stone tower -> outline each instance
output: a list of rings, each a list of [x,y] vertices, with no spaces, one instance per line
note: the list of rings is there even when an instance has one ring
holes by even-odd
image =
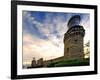
[[[80,25],[81,17],[78,15],[74,15],[76,16],[71,17],[67,25],[68,26],[68,30],[67,31],[64,35],[64,58],[69,59],[83,59],[84,57],[84,48],[83,43],[84,45],[84,40],[83,39],[85,34],[85,30],[84,30],[83,26]]]

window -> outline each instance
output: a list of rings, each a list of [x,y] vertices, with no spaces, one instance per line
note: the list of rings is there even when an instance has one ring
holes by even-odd
[[[76,39],[73,41],[77,42],[79,40]]]
[[[67,48],[67,53],[69,53],[69,48]]]

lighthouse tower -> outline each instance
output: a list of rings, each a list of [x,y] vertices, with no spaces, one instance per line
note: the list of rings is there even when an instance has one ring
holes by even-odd
[[[84,39],[83,39],[85,34],[85,30],[84,30],[83,26],[80,25],[81,17],[78,15],[74,15],[76,16],[72,16],[69,21],[67,25],[68,26],[68,30],[67,31],[64,35],[64,58],[69,59],[83,59],[84,57],[84,48],[83,43],[84,45]]]

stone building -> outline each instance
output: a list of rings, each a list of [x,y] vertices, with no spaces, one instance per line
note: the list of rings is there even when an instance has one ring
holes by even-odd
[[[81,19],[79,15],[76,15],[72,17],[69,21],[67,27],[68,25],[68,30],[64,35],[64,57],[67,59],[83,59],[84,57],[84,48],[83,43],[84,45],[83,41],[84,43],[83,39],[85,34],[85,30],[84,30],[83,26],[80,25],[80,23]]]
[[[37,60],[37,65],[38,67],[42,67],[43,65],[43,58],[39,58],[41,59]]]
[[[36,67],[37,66],[35,58],[34,57],[31,63],[31,67]]]

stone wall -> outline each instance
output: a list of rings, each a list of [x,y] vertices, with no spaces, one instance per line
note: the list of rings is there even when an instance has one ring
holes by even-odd
[[[41,59],[37,60],[37,66],[43,66],[43,58],[39,58]]]
[[[42,62],[45,64],[43,64],[45,68],[46,67],[47,67],[48,64],[56,62],[63,60],[64,60],[64,56],[60,57],[53,59]]]
[[[81,35],[75,35],[77,36],[73,36],[73,38],[70,38],[65,41],[64,46],[64,56],[66,59],[70,58],[68,59],[74,58],[79,59],[83,59],[84,55],[82,54],[84,54],[83,47],[83,37],[79,36]]]

